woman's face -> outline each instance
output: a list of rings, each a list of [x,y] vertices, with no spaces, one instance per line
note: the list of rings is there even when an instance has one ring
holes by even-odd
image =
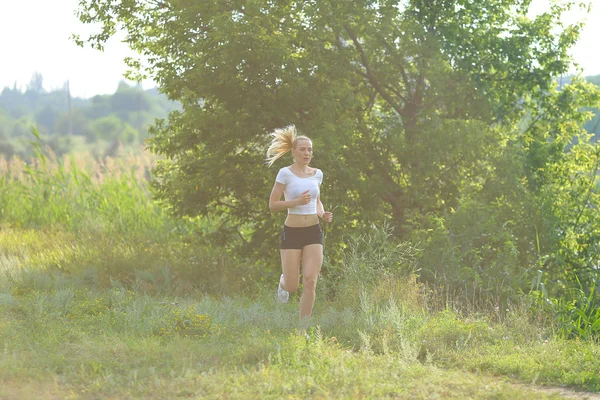
[[[301,139],[296,142],[296,147],[292,151],[293,156],[295,160],[298,164],[308,165],[312,159],[313,154],[312,143],[310,140],[305,139]]]

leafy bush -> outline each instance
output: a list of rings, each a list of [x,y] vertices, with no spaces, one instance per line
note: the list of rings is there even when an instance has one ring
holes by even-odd
[[[372,225],[366,233],[360,234],[348,235],[345,239],[346,250],[343,256],[343,261],[334,266],[328,265],[325,269],[325,282],[319,284],[328,295],[343,299],[349,304],[358,304],[360,291],[365,291],[371,293],[380,294],[386,299],[392,294],[397,294],[406,288],[406,283],[417,271],[416,255],[418,250],[409,242],[400,242],[393,235],[393,230],[390,225],[385,224],[381,226]]]

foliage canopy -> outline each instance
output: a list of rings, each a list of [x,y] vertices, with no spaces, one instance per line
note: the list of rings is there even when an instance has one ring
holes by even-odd
[[[99,32],[77,41],[99,48],[118,30],[124,30],[128,44],[141,55],[139,60],[129,58],[130,77],[151,76],[171,99],[181,102],[183,108],[152,128],[151,148],[166,158],[157,169],[156,194],[178,216],[212,216],[220,225],[218,239],[225,242],[236,241],[267,258],[273,257],[280,217],[268,213],[267,198],[275,173],[263,166],[268,131],[292,123],[315,141],[315,165],[325,172],[323,198],[326,208],[336,208],[336,222],[327,232],[329,254],[333,265],[344,247],[343,233],[390,220],[399,236],[420,241],[424,248],[421,259],[425,277],[443,275],[458,282],[472,276],[523,286],[518,281],[550,258],[563,274],[566,260],[581,268],[587,261],[560,253],[582,254],[575,249],[591,237],[578,237],[567,246],[559,233],[590,220],[586,215],[592,196],[588,196],[596,148],[587,144],[582,125],[588,117],[580,108],[598,106],[598,94],[591,86],[574,79],[571,90],[557,92],[553,78],[566,73],[572,61],[567,53],[577,39],[581,24],[562,26],[560,16],[571,7],[586,6],[575,1],[555,2],[547,12],[528,19],[529,0],[459,0],[271,1],[259,0],[210,2],[130,0],[119,2],[80,0],[78,14],[82,22],[100,24]],[[565,208],[584,210],[574,219],[563,212]],[[582,178],[568,184],[573,174]]]

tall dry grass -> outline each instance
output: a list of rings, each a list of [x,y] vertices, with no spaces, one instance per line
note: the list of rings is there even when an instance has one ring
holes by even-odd
[[[151,198],[149,181],[156,157],[147,152],[129,153],[113,158],[96,159],[89,153],[78,153],[58,158],[50,149],[42,147],[41,142],[33,142],[35,157],[30,160],[0,157],[0,221],[20,227],[43,228],[61,227],[69,230],[127,234],[131,235],[160,233],[171,228],[174,223]]]
[[[43,158],[37,157],[25,160],[18,156],[8,157],[0,153],[0,177],[13,181],[18,181],[24,183],[29,183],[33,181],[28,169],[44,171],[50,174],[60,174],[82,173],[90,177],[91,183],[98,184],[105,183],[107,179],[112,178],[118,179],[125,175],[132,175],[138,183],[143,183],[148,181],[156,162],[157,156],[141,148],[136,152],[131,151],[127,152],[120,151],[118,157],[110,157],[96,158],[91,151],[78,152],[62,157],[57,157],[50,147],[44,147],[43,152]]]

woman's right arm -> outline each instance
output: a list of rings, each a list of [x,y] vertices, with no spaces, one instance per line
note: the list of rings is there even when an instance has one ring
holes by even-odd
[[[270,196],[269,203],[269,207],[272,212],[277,212],[286,210],[290,208],[298,205],[307,204],[310,200],[310,195],[308,194],[308,190],[299,197],[295,199],[291,200],[281,200],[284,191],[285,185],[279,182],[275,182]]]

